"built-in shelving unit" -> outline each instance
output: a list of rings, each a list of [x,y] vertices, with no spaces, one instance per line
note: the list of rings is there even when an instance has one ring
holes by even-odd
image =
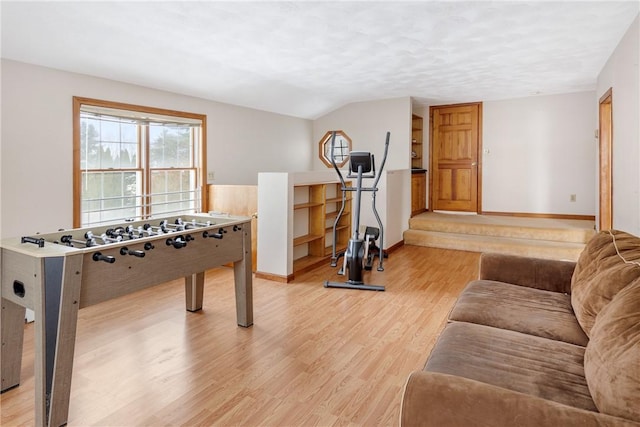
[[[307,271],[325,262],[328,264],[332,251],[334,222],[338,219],[336,231],[336,251],[344,251],[351,234],[352,193],[347,191],[344,213],[338,218],[342,202],[341,184],[336,181],[335,171],[316,172],[280,173],[258,173],[258,250],[260,254],[256,274],[260,277],[286,282],[293,280],[294,274]]]
[[[412,118],[411,166],[412,170],[411,189],[411,216],[424,212],[426,209],[426,172],[423,165],[424,152],[423,145],[423,118],[413,113]]]
[[[293,273],[304,271],[324,261],[332,254],[333,234],[333,226],[342,205],[341,183],[312,183],[294,185],[294,212],[293,219],[294,223],[293,256]],[[351,192],[348,192],[344,211],[338,222],[336,229],[336,251],[345,250],[350,234],[351,226]]]
[[[419,169],[423,168],[423,118],[414,114],[412,116],[412,126],[411,163],[411,167],[414,169]]]

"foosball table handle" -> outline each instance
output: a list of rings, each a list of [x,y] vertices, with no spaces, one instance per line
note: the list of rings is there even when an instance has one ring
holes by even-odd
[[[208,231],[204,231],[203,233],[203,237],[205,238],[209,238],[222,239],[227,231],[222,228],[221,227],[218,231],[218,233],[209,233]]]
[[[112,256],[108,256],[104,255],[100,252],[95,252],[91,258],[95,261],[101,261],[109,263],[115,263],[116,259]]]
[[[141,258],[145,256],[145,252],[140,250],[130,250],[126,247],[122,247],[120,250],[120,254],[123,255],[129,255],[139,257]]]
[[[172,239],[170,238],[166,240],[166,245],[168,246],[172,246],[177,249],[179,249],[185,247],[187,244],[187,242],[179,239]]]
[[[38,245],[40,248],[44,247],[45,242],[45,238],[35,238],[26,236],[21,238],[21,243],[30,243]]]

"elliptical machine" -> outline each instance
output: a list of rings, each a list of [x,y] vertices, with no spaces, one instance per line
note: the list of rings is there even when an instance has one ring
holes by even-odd
[[[374,156],[371,152],[357,151],[351,151],[349,155],[350,163],[348,178],[356,178],[356,186],[347,186],[341,172],[337,166],[334,158],[335,132],[333,132],[331,138],[331,162],[339,177],[341,183],[342,197],[342,205],[333,226],[333,238],[331,266],[336,268],[338,259],[342,256],[344,257],[343,267],[339,270],[338,274],[347,275],[348,280],[344,282],[325,281],[324,287],[382,291],[386,290],[384,286],[364,284],[362,275],[364,269],[371,270],[375,254],[379,257],[378,271],[384,271],[383,265],[384,253],[384,233],[383,226],[376,208],[376,194],[378,190],[377,186],[386,162],[390,137],[390,132],[387,132],[383,158],[381,166],[376,175],[375,168]],[[355,192],[354,203],[355,207],[353,229],[353,233],[347,245],[345,252],[336,255],[337,226],[345,208],[346,196],[348,191]],[[380,228],[368,227],[363,240],[359,235],[361,198],[363,191],[372,193],[372,210]],[[372,187],[362,187],[363,178],[375,179]],[[380,246],[374,244],[379,234]]]

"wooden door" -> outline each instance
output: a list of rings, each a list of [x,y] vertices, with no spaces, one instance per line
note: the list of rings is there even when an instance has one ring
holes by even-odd
[[[431,205],[433,210],[440,210],[474,212],[479,212],[479,169],[478,165],[480,141],[481,117],[481,103],[445,106],[435,106],[430,108],[431,122],[431,172],[432,198]]]
[[[612,228],[612,141],[613,136],[612,127],[612,90],[610,89],[601,97],[599,105],[599,206],[599,230],[606,230]]]
[[[255,272],[257,267],[257,186],[243,185],[209,185],[209,211],[213,211],[233,215],[251,217],[251,229],[252,270]]]

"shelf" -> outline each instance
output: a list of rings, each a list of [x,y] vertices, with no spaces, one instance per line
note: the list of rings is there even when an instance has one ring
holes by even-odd
[[[336,227],[336,231],[337,231],[349,228],[349,225],[339,225]],[[333,230],[333,226],[329,226],[331,227],[326,227],[325,232],[327,233],[331,233]]]
[[[338,211],[332,211],[334,212],[329,212],[325,214],[325,218],[328,220],[329,219],[334,219],[337,217]],[[342,215],[345,216],[350,214],[350,212],[349,210],[345,210]]]
[[[340,196],[341,197],[329,198],[326,201],[326,203],[340,203],[342,201],[342,197]],[[351,199],[349,198],[345,199],[347,200],[347,201]]]
[[[325,255],[329,256],[332,255],[333,251],[332,246],[327,246],[329,247],[325,247]],[[346,251],[346,245],[342,245],[344,246],[336,247],[336,254]]]
[[[325,236],[321,236],[308,234],[303,236],[298,237],[293,240],[293,246],[296,246],[311,242],[317,240],[321,239]]]
[[[412,149],[411,166],[413,168],[422,168],[423,164],[423,118],[419,116],[414,114],[412,117],[412,140],[411,151]]]
[[[293,208],[294,208],[294,210],[306,208],[321,206],[324,204],[320,202],[307,202],[305,203],[295,204]]]

